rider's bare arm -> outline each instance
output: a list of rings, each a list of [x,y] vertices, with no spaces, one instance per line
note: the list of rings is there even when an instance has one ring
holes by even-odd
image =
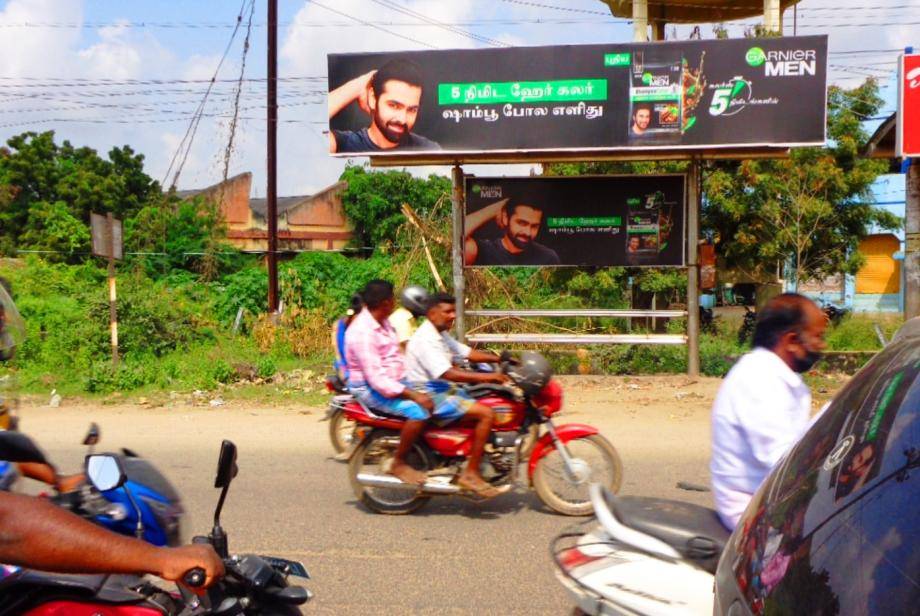
[[[472,349],[466,359],[474,363],[497,363],[501,361],[499,356],[491,352]]]
[[[205,585],[209,585],[224,574],[223,563],[211,547],[206,545],[192,545],[175,548],[160,548],[139,540],[118,535],[88,522],[43,500],[9,493],[0,493],[0,562],[43,570],[67,573],[108,573],[153,574],[170,581],[179,581],[187,571],[200,566],[206,573]]]
[[[507,203],[508,199],[506,198],[486,206],[483,208],[467,215],[464,221],[464,259],[466,265],[474,265],[478,254],[478,246],[472,236],[476,231],[491,220],[497,219],[503,206]]]
[[[482,373],[464,370],[456,367],[452,367],[442,374],[440,378],[454,382],[471,383],[489,383],[502,384],[508,382],[509,378],[505,375],[497,373]]]

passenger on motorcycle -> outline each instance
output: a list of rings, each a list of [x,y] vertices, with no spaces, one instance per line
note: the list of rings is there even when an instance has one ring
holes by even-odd
[[[426,289],[418,285],[412,285],[405,288],[400,295],[400,306],[387,318],[396,332],[401,351],[405,352],[408,341],[418,328],[418,320],[426,313],[429,295]]]
[[[715,505],[723,524],[733,529],[759,486],[772,469],[810,425],[811,393],[800,374],[809,370],[820,357],[825,345],[823,338],[827,324],[826,316],[810,299],[789,292],[771,299],[759,314],[753,337],[754,349],[742,357],[728,373],[717,394],[712,411],[712,455],[710,467]]]
[[[347,382],[347,362],[345,356],[345,333],[348,327],[355,317],[363,308],[363,301],[359,293],[355,293],[350,300],[350,304],[345,316],[336,321],[333,329],[332,336],[333,347],[335,351],[335,357],[333,366],[336,374],[343,383]]]
[[[506,375],[495,373],[480,373],[458,368],[454,364],[464,360],[475,362],[496,363],[500,361],[499,356],[488,352],[474,350],[453,338],[449,333],[456,319],[456,299],[449,294],[437,293],[430,298],[426,314],[427,319],[417,330],[408,343],[406,355],[407,377],[410,382],[424,385],[426,390],[436,397],[441,396],[465,411],[464,416],[477,420],[467,467],[457,480],[460,486],[482,497],[490,498],[511,490],[509,485],[494,487],[484,480],[479,471],[482,455],[494,418],[494,413],[489,407],[476,402],[453,383],[487,383],[502,384],[510,380]]]
[[[395,330],[387,319],[396,307],[392,284],[383,280],[373,280],[366,285],[362,293],[366,305],[346,331],[346,356],[349,375],[347,388],[365,405],[406,419],[401,431],[400,442],[393,459],[389,472],[404,482],[424,484],[426,475],[414,469],[406,462],[406,456],[430,417],[460,416],[456,409],[436,408],[431,396],[409,387],[405,377],[405,362]]]

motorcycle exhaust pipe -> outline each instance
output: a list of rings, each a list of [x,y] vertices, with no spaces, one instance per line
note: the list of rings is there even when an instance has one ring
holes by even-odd
[[[419,486],[403,482],[394,476],[366,473],[359,473],[356,478],[361,485],[372,487],[404,489],[413,491],[419,489]],[[460,489],[457,485],[449,483],[445,481],[429,480],[421,487],[421,491],[428,493],[439,494],[454,494],[459,493]]]

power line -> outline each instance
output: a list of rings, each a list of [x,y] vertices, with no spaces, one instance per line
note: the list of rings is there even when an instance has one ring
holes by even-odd
[[[393,3],[386,0],[371,0],[377,4],[397,12],[417,18],[427,23],[444,29],[450,32],[463,36],[472,40],[494,46],[510,46],[506,43],[472,33],[458,28],[407,8]]]
[[[435,50],[438,47],[422,41],[393,31],[373,23],[365,21],[359,18],[332,8],[314,0],[306,0],[314,5],[354,21],[386,33]]]

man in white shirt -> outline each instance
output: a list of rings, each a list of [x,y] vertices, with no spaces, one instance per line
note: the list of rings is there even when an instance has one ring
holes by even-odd
[[[466,359],[472,362],[497,362],[501,359],[495,354],[471,349],[448,334],[456,319],[456,299],[445,293],[437,293],[430,298],[426,315],[427,319],[410,338],[406,349],[407,381],[421,385],[431,396],[447,396],[465,409],[464,417],[477,420],[467,465],[458,481],[460,485],[484,497],[492,497],[510,490],[510,486],[493,487],[484,480],[479,471],[482,455],[491,430],[494,414],[491,408],[475,401],[452,383],[490,383],[501,384],[509,381],[505,375],[496,373],[481,373],[459,368],[454,364]]]
[[[716,508],[723,523],[731,530],[735,527],[754,493],[775,465],[803,434],[809,425],[811,410],[811,393],[800,374],[809,370],[820,357],[825,345],[823,338],[827,323],[826,315],[812,301],[798,294],[786,293],[771,299],[758,315],[753,341],[754,349],[742,357],[726,376],[715,399],[712,412],[712,455],[710,467]]]

